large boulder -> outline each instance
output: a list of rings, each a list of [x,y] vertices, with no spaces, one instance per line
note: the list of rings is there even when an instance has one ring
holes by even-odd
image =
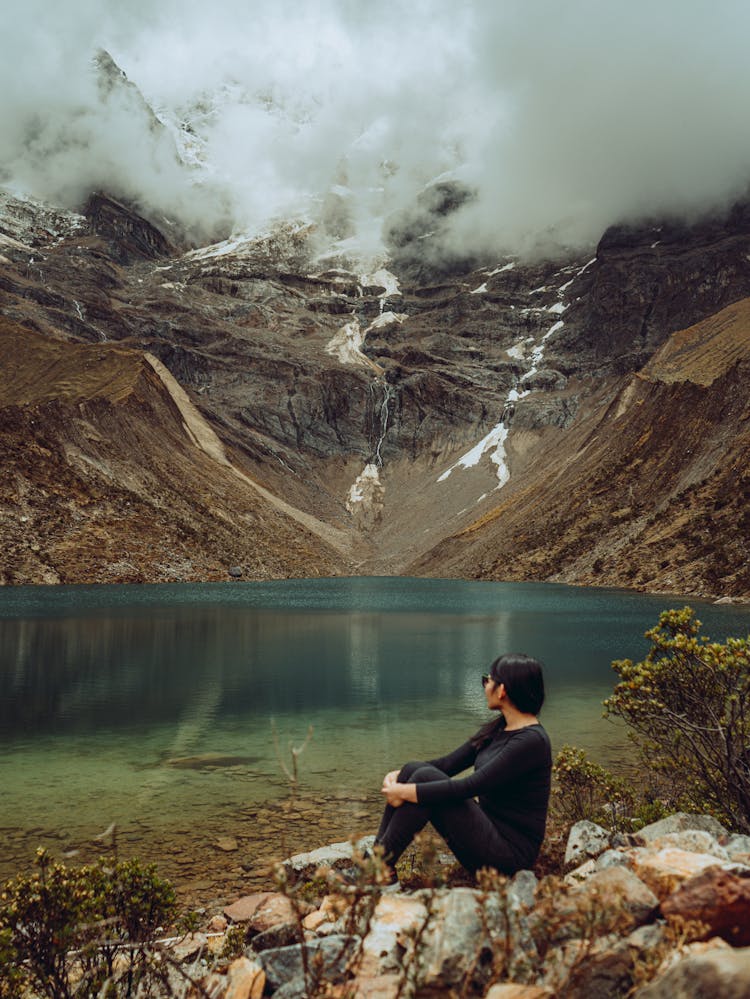
[[[642,828],[636,835],[636,839],[643,844],[649,844],[653,841],[668,834],[677,833],[687,830],[698,830],[708,832],[716,838],[727,835],[727,830],[713,817],[701,814],[677,812]]]
[[[671,847],[658,850],[646,848],[636,848],[631,851],[633,871],[643,882],[647,884],[661,900],[665,899],[681,885],[711,867],[721,866],[722,862],[712,855],[692,852]]]
[[[641,989],[635,995],[635,999],[705,999],[710,996],[719,999],[746,999],[750,994],[750,947],[734,950],[727,948],[716,948],[699,955],[689,956],[679,961],[660,978]]]
[[[566,866],[584,861],[589,858],[597,856],[610,846],[611,840],[611,835],[606,829],[588,820],[583,820],[574,824],[571,829],[568,838],[565,855],[565,862]]]
[[[662,914],[668,918],[677,918],[704,923],[707,928],[706,936],[720,936],[734,946],[750,946],[750,876],[744,876],[714,867],[707,870],[685,883],[661,903]]]

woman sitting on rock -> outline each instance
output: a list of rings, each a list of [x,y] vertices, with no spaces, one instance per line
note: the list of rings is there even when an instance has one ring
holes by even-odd
[[[501,715],[485,724],[471,739],[444,757],[425,762],[411,762],[385,776],[382,787],[387,803],[376,840],[382,849],[385,862],[393,869],[392,882],[396,883],[395,865],[418,831],[431,821],[462,865],[471,871],[487,866],[509,875],[534,864],[544,836],[550,789],[552,759],[549,737],[537,718],[545,698],[541,663],[523,654],[507,654],[496,659],[482,680],[487,706]],[[473,774],[456,780],[456,776],[473,764]]]

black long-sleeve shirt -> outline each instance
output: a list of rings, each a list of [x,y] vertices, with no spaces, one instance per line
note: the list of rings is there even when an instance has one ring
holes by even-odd
[[[444,780],[417,783],[417,796],[419,804],[431,804],[476,797],[480,806],[503,835],[522,853],[535,859],[544,837],[551,780],[551,748],[549,738],[542,725],[540,723],[509,731],[502,729],[496,732],[488,743],[479,750],[468,741],[448,755],[428,762],[449,776]],[[475,768],[472,774],[463,778],[451,779],[473,764]]]

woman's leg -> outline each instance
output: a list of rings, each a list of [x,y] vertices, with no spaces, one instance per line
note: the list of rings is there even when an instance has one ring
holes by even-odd
[[[403,805],[398,809],[386,804],[379,828],[375,840],[376,844],[382,844],[384,838],[394,817],[403,809]],[[412,761],[405,764],[401,769],[397,778],[399,782],[405,783],[411,781],[413,773],[420,769],[428,765],[421,761]],[[445,779],[447,775],[443,774],[435,768],[436,772],[441,774],[440,779]]]
[[[472,871],[484,866],[494,867],[504,873],[511,874],[524,866],[516,853],[498,831],[493,823],[474,800],[470,799],[443,805],[424,805],[405,803],[396,809],[388,805],[376,840],[383,848],[386,861],[393,867],[418,832],[430,821],[442,836],[461,864]],[[433,766],[416,763],[408,765],[408,776],[402,776],[406,768],[399,774],[399,779],[419,782],[445,779],[446,775]]]

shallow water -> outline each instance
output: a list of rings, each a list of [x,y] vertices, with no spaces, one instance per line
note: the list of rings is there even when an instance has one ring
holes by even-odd
[[[611,659],[644,654],[643,630],[655,624],[660,610],[687,602],[678,598],[540,584],[511,584],[393,578],[359,578],[205,585],[6,588],[0,591],[0,780],[2,791],[0,876],[23,864],[38,841],[79,847],[115,821],[132,852],[154,854],[175,836],[188,837],[194,850],[208,848],[221,829],[238,830],[248,869],[288,832],[290,845],[317,845],[335,832],[366,831],[380,807],[378,790],[382,774],[407,759],[435,756],[462,742],[486,716],[480,678],[495,655],[512,650],[534,654],[545,663],[549,696],[542,717],[556,748],[571,742],[612,766],[628,758],[622,727],[601,718],[601,702],[612,688]],[[699,605],[698,614],[712,638],[749,633],[750,608]],[[299,758],[298,802],[291,806],[285,767],[292,769],[291,745],[301,745],[311,724],[314,734]]]

